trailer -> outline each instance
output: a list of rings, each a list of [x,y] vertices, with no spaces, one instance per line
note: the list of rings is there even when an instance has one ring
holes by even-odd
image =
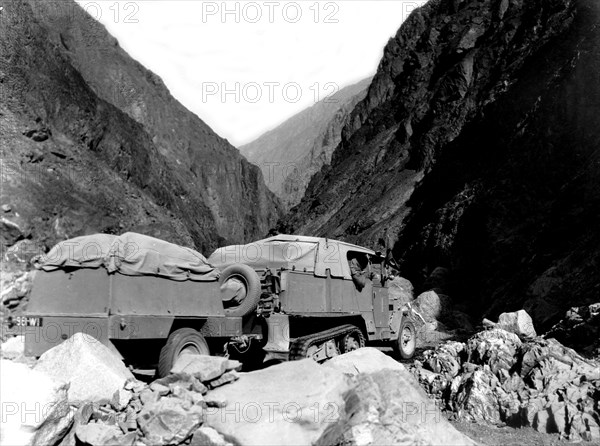
[[[158,367],[160,375],[167,374],[176,358],[186,350],[210,355],[211,345],[233,340],[243,335],[246,322],[246,335],[262,337],[262,330],[245,317],[250,311],[240,308],[224,308],[223,301],[228,287],[222,285],[230,275],[226,270],[224,274],[207,262],[205,257],[193,250],[139,234],[128,233],[118,237],[101,234],[75,238],[58,244],[47,254],[37,259],[31,295],[27,310],[23,316],[11,318],[10,325],[25,336],[25,355],[37,357],[67,339],[75,333],[82,332],[93,336],[131,364],[142,369]],[[254,289],[254,297],[249,295],[246,304],[257,304],[259,289]],[[245,272],[253,276],[254,272],[249,269]]]

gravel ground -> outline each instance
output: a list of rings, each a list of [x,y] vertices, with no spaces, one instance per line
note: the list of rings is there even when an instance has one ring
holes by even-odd
[[[571,442],[560,438],[558,434],[547,434],[541,433],[530,427],[523,428],[501,427],[489,426],[477,423],[473,423],[461,421],[450,421],[455,428],[480,444],[487,446],[555,446],[572,445],[576,442]],[[588,446],[597,445],[597,443],[587,442],[579,442],[583,446]]]

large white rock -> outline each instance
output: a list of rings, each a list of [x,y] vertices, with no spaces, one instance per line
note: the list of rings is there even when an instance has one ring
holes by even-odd
[[[110,444],[118,445],[118,439],[123,436],[121,429],[115,425],[109,425],[101,423],[91,423],[83,425],[77,425],[75,429],[75,434],[81,443],[94,446],[107,445],[112,445]]]
[[[68,397],[71,402],[80,401],[99,401],[104,399],[111,400],[115,391],[123,387],[126,381],[133,378],[132,373],[126,368],[121,359],[116,356],[110,349],[91,336],[83,333],[76,333],[70,338],[43,354],[36,365],[35,370],[43,372],[57,380],[69,383]]]
[[[473,445],[473,441],[459,432],[446,420],[434,401],[430,400],[411,373],[401,364],[374,348],[364,348],[335,358],[321,366],[310,360],[288,362],[259,371],[241,374],[239,381],[209,392],[228,402],[225,408],[206,408],[206,425],[213,427],[232,443],[248,445],[289,445],[312,444],[320,445],[341,444],[355,445],[384,444],[426,444]]]
[[[348,377],[333,368],[323,367],[312,360],[306,360],[287,362],[261,370],[248,373],[241,373],[238,381],[210,391],[207,397],[214,397],[227,402],[225,408],[205,408],[206,425],[214,428],[232,443],[247,445],[290,445],[313,444],[322,434],[329,424],[337,422],[344,407],[343,394],[349,390]]]
[[[332,368],[346,374],[355,375],[362,373],[372,373],[383,370],[400,370],[409,373],[402,364],[373,347],[366,347],[344,354],[335,357],[324,363],[323,367]]]
[[[401,444],[474,445],[472,440],[457,431],[444,417],[439,407],[427,395],[413,376],[400,364],[394,365],[391,358],[376,349],[360,349],[333,359],[333,363],[322,368],[340,368],[345,371],[351,366],[361,373],[354,378],[355,385],[344,396],[344,406],[336,423],[330,423],[324,433],[315,444],[319,445],[339,444],[360,445]]]
[[[67,403],[67,394],[66,385],[53,379],[40,371],[32,370],[24,364],[16,363],[2,359],[0,363],[0,403],[2,418],[0,426],[0,444],[14,446],[29,445],[35,436],[47,422],[69,416],[69,407]],[[53,440],[60,440],[60,438],[53,438]]]
[[[15,359],[24,356],[24,336],[20,335],[21,336],[15,336],[8,339],[0,346],[0,357],[7,359]]]
[[[524,310],[520,310],[515,312],[503,313],[499,316],[497,327],[513,333],[525,339],[531,339],[537,336],[531,316]]]
[[[193,354],[182,354],[176,361],[170,372],[175,374],[178,373],[185,373],[193,376],[204,382],[213,380],[218,378],[227,371],[229,361],[227,358],[214,356]]]
[[[432,290],[421,294],[414,300],[413,305],[414,310],[418,312],[425,320],[427,322],[434,322],[442,319],[450,313],[452,304],[450,299],[447,295],[440,294]]]
[[[191,441],[190,446],[232,446],[232,444],[227,442],[222,435],[212,428],[208,427],[200,427],[194,434]]]
[[[146,405],[138,415],[137,420],[138,425],[143,433],[145,438],[149,444],[164,445],[179,444],[191,435],[202,424],[202,407],[198,405],[185,404],[183,400],[172,396],[162,398],[156,402]]]

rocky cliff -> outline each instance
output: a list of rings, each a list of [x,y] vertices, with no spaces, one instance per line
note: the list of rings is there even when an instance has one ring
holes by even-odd
[[[341,141],[341,132],[356,104],[364,98],[371,79],[370,78],[342,89],[289,119],[282,124],[250,143],[241,147],[239,151],[252,162],[261,167],[266,184],[282,201],[285,207],[289,208],[299,203],[312,176],[320,170],[322,166],[330,163],[333,151]]]
[[[265,186],[260,170],[251,164],[232,146],[173,98],[160,78],[132,59],[102,26],[71,1],[2,1],[0,15],[0,85],[2,96],[0,103],[3,177],[1,203],[11,205],[11,210],[4,213],[4,244],[10,245],[19,238],[29,237],[50,245],[61,239],[92,232],[123,232],[131,230],[194,246],[205,253],[223,242],[242,242],[263,236],[279,216],[279,201]]]
[[[448,266],[454,273],[454,296],[465,300],[473,311],[490,315],[524,306],[544,330],[570,306],[594,302],[600,290],[600,187],[597,180],[600,173],[600,46],[600,4],[592,0],[476,0],[434,1],[415,11],[385,48],[384,55],[366,98],[354,109],[330,164],[313,177],[303,200],[280,225],[284,230],[338,237],[372,246],[387,231],[397,237],[394,254],[401,261],[404,274],[418,286],[435,266]]]

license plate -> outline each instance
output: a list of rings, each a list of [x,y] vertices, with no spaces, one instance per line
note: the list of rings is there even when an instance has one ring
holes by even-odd
[[[39,317],[34,317],[18,316],[12,318],[14,326],[21,327],[25,327],[29,326],[34,327],[41,327],[43,323],[43,318]]]

